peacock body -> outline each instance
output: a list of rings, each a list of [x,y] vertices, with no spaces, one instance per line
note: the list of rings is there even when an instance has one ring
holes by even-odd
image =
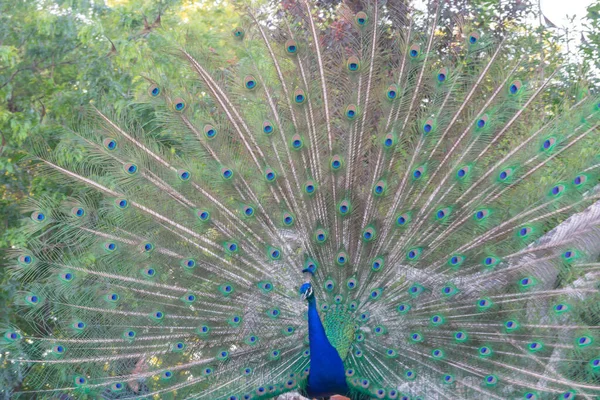
[[[600,395],[599,300],[600,205],[598,183],[600,136],[600,100],[580,87],[564,87],[565,99],[558,112],[545,106],[547,87],[560,84],[554,71],[534,80],[530,71],[539,69],[539,56],[506,52],[507,38],[498,39],[461,22],[454,47],[439,47],[439,3],[432,15],[418,14],[401,3],[371,0],[319,11],[309,0],[283,2],[279,14],[244,6],[241,27],[207,45],[197,43],[174,48],[164,33],[165,51],[156,52],[181,65],[185,72],[174,78],[157,69],[148,73],[148,94],[125,115],[109,111],[110,107],[92,107],[61,133],[63,139],[53,148],[43,141],[32,142],[32,157],[50,178],[62,179],[72,195],[65,203],[42,197],[31,202],[28,247],[15,251],[12,272],[24,285],[12,303],[21,323],[3,327],[2,364],[24,380],[15,396],[29,398],[267,399],[292,390],[319,400],[339,393],[354,399],[554,399],[595,398]]]

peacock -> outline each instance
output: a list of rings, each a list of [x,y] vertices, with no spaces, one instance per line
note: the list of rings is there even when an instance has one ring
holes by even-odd
[[[309,0],[287,0],[276,6],[239,3],[240,24],[208,38],[178,40],[173,32],[159,27],[147,35],[156,45],[148,56],[147,90],[123,112],[99,101],[79,110],[50,139],[32,138],[28,160],[41,174],[64,185],[66,201],[52,193],[29,200],[24,211],[28,244],[11,250],[10,274],[22,284],[10,302],[15,323],[0,326],[0,364],[20,383],[14,390],[14,398],[259,400],[275,398],[288,392],[323,400],[338,394],[353,399],[591,399],[600,397],[600,201],[600,100],[592,87],[562,79],[560,70],[550,71],[533,42],[516,52],[520,32],[498,34],[493,25],[481,30],[469,17],[455,18],[450,41],[444,41],[443,2],[432,2],[425,12],[400,1],[366,0],[327,4]],[[165,60],[182,68],[175,77],[160,66]]]

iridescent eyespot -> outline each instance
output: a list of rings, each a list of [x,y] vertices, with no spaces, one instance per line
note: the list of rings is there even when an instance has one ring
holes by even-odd
[[[108,252],[112,252],[116,250],[117,248],[117,247],[116,243],[112,242],[108,242],[104,244],[104,249]]]
[[[579,186],[583,185],[587,180],[587,176],[585,175],[577,175],[574,179],[573,181],[574,185]]]
[[[86,325],[85,323],[81,321],[76,321],[78,322],[73,323],[72,327],[77,330],[81,330],[85,329]]]
[[[420,46],[416,44],[415,44],[411,46],[409,50],[409,56],[412,58],[416,58],[419,54],[420,50]]]
[[[526,277],[519,280],[519,284],[524,288],[528,288],[532,287],[535,283],[535,281],[533,278],[529,277]]]
[[[362,232],[362,237],[363,241],[368,242],[373,241],[377,236],[377,232],[374,226],[367,226]]]
[[[445,384],[450,384],[454,382],[454,378],[453,376],[449,374],[445,374],[442,379]]]
[[[519,325],[517,321],[513,320],[509,320],[504,323],[504,326],[507,331],[513,331],[519,328]]]
[[[487,114],[486,114],[479,118],[476,123],[477,127],[477,128],[482,129],[487,125],[488,119],[489,118]]]
[[[440,359],[444,357],[444,353],[442,349],[434,349],[431,354],[432,354],[432,357],[436,359]]]
[[[476,44],[478,41],[480,37],[479,33],[477,32],[471,32],[468,37],[468,40],[471,45]]]
[[[314,236],[316,241],[320,244],[325,243],[328,237],[328,232],[325,230],[321,228],[317,229]]]
[[[497,384],[498,382],[498,378],[494,375],[487,375],[484,379],[485,384],[489,386],[493,386]]]
[[[326,291],[331,292],[335,287],[335,282],[331,279],[329,279],[325,281],[323,286]]]
[[[397,311],[402,314],[404,314],[408,312],[411,308],[412,307],[408,304],[401,304],[397,306]]]
[[[34,294],[31,294],[24,297],[27,303],[31,305],[35,305],[39,304],[41,300],[40,297]]]
[[[144,252],[152,252],[150,251],[154,250],[154,245],[151,243],[145,243],[141,245]]]
[[[294,94],[294,100],[296,104],[301,104],[305,102],[306,98],[306,97],[303,90],[301,89],[297,89]]]
[[[157,97],[160,93],[161,91],[159,86],[155,84],[152,84],[148,89],[149,94],[153,97]]]
[[[561,195],[565,190],[565,186],[561,184],[554,186],[550,191],[550,195],[555,197]]]
[[[449,284],[443,287],[442,287],[441,291],[443,295],[449,297],[454,295],[458,293],[458,290],[453,285]]]
[[[357,286],[357,282],[355,278],[348,279],[346,286],[347,284],[348,289],[355,289]]]
[[[408,213],[403,213],[396,218],[396,222],[397,226],[401,226],[399,227],[405,226],[410,222],[411,218],[410,214]]]
[[[384,260],[382,257],[378,257],[374,259],[371,265],[372,270],[378,272],[376,271],[380,271],[384,266]]]
[[[511,177],[514,171],[512,168],[508,168],[500,172],[499,177],[499,178],[501,181],[505,181],[510,177]]]
[[[555,146],[556,140],[554,137],[550,137],[550,138],[545,139],[542,144],[542,150],[546,151],[551,149]]]
[[[267,134],[265,135],[270,135],[273,131],[274,129],[272,124],[268,121],[264,121],[263,124],[263,133]]]
[[[73,280],[75,276],[74,275],[72,272],[63,272],[59,274],[59,278],[65,282],[69,282]]]
[[[483,262],[484,266],[488,267],[492,267],[496,265],[500,262],[500,259],[497,258],[492,256],[487,256],[489,257],[484,258]]]
[[[123,165],[123,168],[126,173],[130,175],[132,175],[136,173],[138,169],[137,165],[136,165],[132,163],[127,163]]]
[[[189,294],[185,295],[184,298],[183,298],[185,302],[192,303],[196,300],[196,296],[193,294]]]
[[[347,106],[344,114],[349,120],[353,120],[358,114],[356,105],[351,104]]]
[[[471,169],[470,166],[464,166],[458,170],[456,175],[458,179],[462,179],[466,177],[469,173]]]
[[[480,356],[490,356],[492,353],[492,349],[486,346],[481,346],[478,351]]]
[[[387,186],[386,182],[383,180],[379,180],[375,185],[373,189],[374,195],[379,196],[380,196],[384,193]]]
[[[368,17],[366,13],[361,11],[356,14],[355,19],[356,22],[360,27],[365,26],[368,20]]]
[[[553,308],[556,313],[559,314],[563,313],[569,310],[569,306],[568,304],[558,303],[560,304],[556,304]]]
[[[42,212],[36,211],[31,214],[31,219],[36,222],[42,222],[46,220],[46,215]]]
[[[332,170],[335,171],[339,170],[342,166],[342,159],[337,155],[336,155],[332,157],[330,165]]]
[[[296,135],[293,136],[291,141],[291,145],[294,150],[298,150],[302,148],[303,146],[303,141],[301,137],[301,136],[296,134]]]
[[[418,259],[420,255],[422,250],[419,248],[412,248],[414,249],[410,249],[407,253],[407,259],[410,261],[415,261]]]
[[[204,222],[208,221],[210,217],[210,213],[208,211],[204,210],[198,210],[196,214],[200,221]]]
[[[521,89],[522,85],[521,81],[517,80],[510,83],[508,89],[510,94],[513,95],[518,94]]]
[[[275,180],[277,176],[276,172],[272,169],[271,168],[267,168],[264,175],[266,180],[269,182],[273,182]]]
[[[245,34],[243,29],[239,27],[235,27],[232,32],[233,36],[237,39],[241,39],[244,37],[244,33]]]
[[[310,180],[304,184],[304,190],[307,195],[312,195],[315,193],[316,189],[316,184],[314,181]]]
[[[485,219],[489,216],[490,213],[489,210],[485,209],[480,209],[475,212],[474,217],[477,221],[481,221]]]
[[[286,212],[284,212],[282,218],[283,224],[286,226],[290,226],[294,224],[294,218],[290,213]]]
[[[397,98],[398,93],[398,89],[397,85],[393,84],[389,86],[388,87],[386,93],[387,97],[389,100],[393,100]]]
[[[407,370],[404,375],[408,380],[414,380],[417,376],[416,372],[412,370]]]
[[[338,207],[338,212],[343,216],[344,216],[348,215],[351,211],[351,205],[349,201],[348,200],[344,200],[342,201],[341,201]]]
[[[232,293],[233,293],[234,290],[232,285],[228,284],[223,284],[225,285],[221,285],[219,289],[223,294],[228,295]]]
[[[107,150],[112,151],[116,149],[117,147],[117,141],[111,138],[107,138],[103,140],[103,145]]]
[[[485,311],[492,307],[493,306],[493,302],[489,299],[487,298],[484,298],[477,300],[476,304],[479,311]]]
[[[181,261],[181,265],[186,268],[194,268],[196,265],[196,263],[194,259],[188,258],[190,259],[184,259]]]
[[[451,209],[447,207],[446,208],[440,209],[435,212],[435,218],[439,221],[446,219],[450,214],[451,213]]]
[[[281,258],[281,250],[280,250],[277,248],[270,248],[268,251],[269,257],[273,260],[277,260]]]
[[[127,330],[129,331],[125,331],[123,335],[126,339],[131,339],[135,338],[136,334],[137,333],[133,330]]]
[[[186,106],[186,104],[184,100],[180,98],[178,98],[173,101],[173,106],[176,111],[180,112],[184,110]]]
[[[115,204],[118,208],[123,209],[127,208],[129,204],[127,200],[120,198],[122,199],[117,199],[115,200]]]
[[[360,70],[360,61],[357,57],[353,56],[349,57],[346,64],[349,71],[352,72],[356,72]]]
[[[280,310],[276,308],[275,308],[267,311],[267,313],[270,317],[275,318],[279,317],[280,315]]]
[[[527,237],[531,234],[533,228],[525,226],[527,227],[523,227],[519,228],[518,232],[518,236],[522,238],[526,238]]]
[[[543,349],[543,344],[539,342],[532,342],[527,345],[527,349],[534,352],[537,352]]]
[[[207,139],[212,139],[216,137],[217,136],[217,132],[216,128],[212,125],[208,124],[206,124],[203,129],[204,134]]]
[[[440,315],[433,315],[430,320],[433,325],[436,326],[442,325],[445,321],[445,319]]]
[[[161,320],[163,319],[165,314],[161,311],[156,311],[151,314],[151,317],[156,320]]]
[[[224,168],[221,169],[221,175],[223,179],[228,180],[232,178],[234,174],[232,170],[224,167]]]
[[[382,290],[378,288],[371,291],[369,298],[372,300],[377,300],[380,298],[382,291]]]
[[[454,334],[454,336],[455,340],[459,342],[465,342],[468,338],[468,334],[462,331],[459,331]]]
[[[81,217],[85,215],[85,210],[81,207],[73,207],[71,210],[71,214],[76,217]]]
[[[428,134],[431,133],[434,128],[435,124],[436,123],[432,120],[434,119],[428,119],[423,125],[422,129],[424,134]]]
[[[424,289],[424,287],[417,283],[415,283],[409,287],[408,292],[413,297],[423,293]]]
[[[575,255],[576,253],[572,250],[568,250],[564,253],[563,254],[563,258],[567,260],[571,260]]]
[[[252,90],[256,88],[257,84],[257,83],[254,77],[250,75],[247,75],[244,80],[244,85],[246,89]]]
[[[29,265],[33,263],[34,259],[31,255],[29,255],[25,254],[18,257],[18,262],[21,264],[25,265]]]
[[[111,302],[115,302],[119,300],[120,298],[120,296],[116,293],[111,293],[106,295],[106,300]]]
[[[464,256],[456,254],[457,255],[452,255],[448,261],[449,264],[454,267],[458,267],[459,266],[464,262],[465,258]]]
[[[579,347],[585,347],[591,344],[592,344],[593,341],[591,337],[589,336],[582,336],[578,338],[577,338],[576,342]]]
[[[297,53],[298,49],[298,47],[295,41],[291,39],[288,39],[285,44],[285,48],[288,54],[293,55],[294,55]]]
[[[242,207],[242,213],[243,213],[245,217],[250,217],[254,216],[255,211],[253,207],[248,205],[246,205]]]
[[[384,147],[389,148],[391,148],[395,143],[395,136],[391,133],[390,133],[386,135],[384,141]]]
[[[413,171],[412,176],[414,180],[416,180],[420,179],[423,175],[425,171],[425,168],[422,166],[420,166]]]
[[[73,323],[73,328],[78,330],[85,329],[85,322],[81,321],[76,321],[78,322]]]
[[[438,82],[440,84],[446,81],[448,75],[448,71],[447,68],[444,67],[439,70],[436,77]]]

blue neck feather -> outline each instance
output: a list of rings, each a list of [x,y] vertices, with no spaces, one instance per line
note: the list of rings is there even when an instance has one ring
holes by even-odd
[[[318,313],[316,299],[312,297],[308,299],[308,314],[309,338],[311,359],[310,364],[310,370],[306,392],[311,397],[326,397],[338,394],[346,394],[349,390],[346,381],[345,370],[343,362],[336,349],[330,344]]]

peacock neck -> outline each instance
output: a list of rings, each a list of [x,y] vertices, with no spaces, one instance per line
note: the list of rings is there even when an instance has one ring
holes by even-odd
[[[318,312],[316,299],[313,297],[308,300],[308,314],[309,338],[311,359],[310,364],[310,372],[308,377],[307,392],[310,397],[325,397],[337,394],[344,394],[348,392],[343,361],[335,348],[329,341]]]

